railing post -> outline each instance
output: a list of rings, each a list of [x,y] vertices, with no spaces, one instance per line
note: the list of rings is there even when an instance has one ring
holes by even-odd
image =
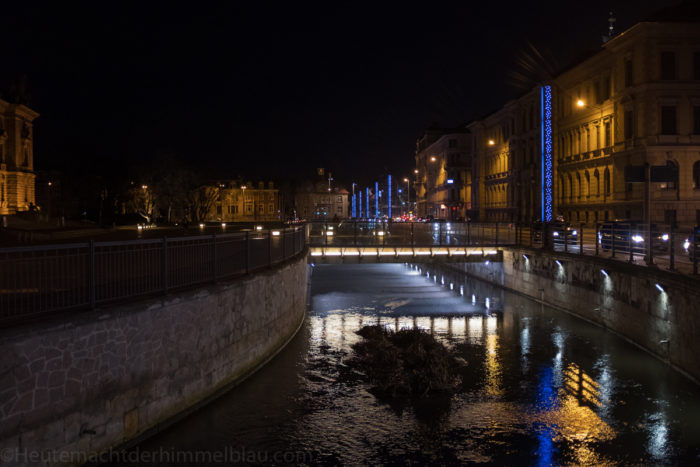
[[[212,236],[212,281],[215,283],[217,279],[217,263],[216,240],[216,234],[215,232]]]
[[[601,240],[600,233],[600,229],[599,231],[600,225],[596,221],[595,236],[595,256],[599,256],[599,244]]]
[[[168,291],[168,259],[167,240],[167,236],[164,236],[162,240],[162,270],[163,290],[166,295]]]
[[[411,221],[411,233],[410,231],[411,239],[411,245],[413,248],[414,244],[414,228],[415,222]]]
[[[615,224],[614,222],[610,224],[611,226],[610,234],[611,236],[611,258],[615,258],[615,243],[616,245],[615,238]]]
[[[471,231],[470,233],[471,227],[470,229],[471,224],[469,221],[467,224],[467,244],[470,245],[471,245]]]
[[[629,258],[628,262],[633,263],[634,259],[632,235],[632,225],[630,224],[628,228],[629,229],[628,242],[629,254]]]
[[[96,284],[95,247],[95,243],[94,239],[90,239],[89,244],[89,279],[88,277],[89,285],[89,298],[90,308],[94,309],[96,302]]]
[[[246,274],[250,274],[250,238],[249,233],[247,230],[245,233],[245,247],[246,251],[245,260],[245,266]]]
[[[282,248],[282,256],[283,260],[287,260],[286,253],[286,238],[287,228],[283,228],[281,232]]]
[[[579,234],[578,239],[579,237],[579,254],[583,256],[583,250],[584,224],[580,222]]]
[[[669,258],[670,262],[669,266],[669,270],[675,270],[675,250],[674,246],[675,242],[675,235],[676,235],[673,223],[670,230],[669,245],[670,250],[669,251]]]
[[[440,222],[438,222],[439,228],[439,244],[441,247],[442,243],[442,223]]]
[[[653,252],[653,240],[651,224],[649,222],[647,225],[648,240],[647,249],[648,255],[648,259],[647,264],[650,265],[654,265]]]
[[[695,226],[693,230],[690,234],[689,238],[692,242],[692,254],[693,274],[696,275],[698,274],[697,247],[698,240],[696,234],[698,231],[699,227]]]
[[[495,244],[498,245],[499,243],[499,222],[497,221],[495,225]]]
[[[355,219],[353,223],[353,245],[356,246],[357,246],[357,219]]]
[[[271,231],[269,228],[267,232],[268,238],[268,268],[272,268],[272,236]]]
[[[565,225],[564,228],[564,252],[567,253],[568,253],[568,230]]]

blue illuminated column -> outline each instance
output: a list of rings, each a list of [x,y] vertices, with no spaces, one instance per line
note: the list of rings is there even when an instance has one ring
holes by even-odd
[[[369,187],[367,187],[366,190],[366,207],[367,217],[369,220],[370,216],[370,201],[369,203],[370,198],[369,191]]]
[[[379,187],[378,182],[375,182],[375,218],[379,217]]]
[[[359,204],[359,218],[362,218],[362,192],[360,191],[358,196]]]
[[[388,175],[388,182],[387,186],[388,196],[388,203],[387,201],[388,207],[388,218],[391,219],[391,192],[392,186],[391,179],[391,175]]]
[[[354,218],[356,218],[356,196],[354,193],[352,196],[352,213],[351,217]]]
[[[552,166],[552,95],[551,86],[541,86],[541,219],[549,223],[552,219],[552,187],[553,183]]]

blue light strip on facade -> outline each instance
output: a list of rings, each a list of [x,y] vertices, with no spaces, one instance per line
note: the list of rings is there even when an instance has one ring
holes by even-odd
[[[552,95],[551,86],[548,85],[541,88],[541,202],[541,219],[547,222],[551,222],[553,209],[552,204],[553,177],[552,174]]]
[[[362,218],[362,192],[360,191],[358,196],[359,204],[359,218]]]
[[[375,182],[375,218],[379,217],[379,187],[378,182]]]
[[[388,190],[387,188],[388,194],[388,214],[387,214],[389,219],[391,219],[391,192],[392,186],[391,179],[391,175],[388,175],[388,186],[387,184]]]
[[[369,191],[369,187],[367,187],[366,190],[366,205],[367,217],[369,220],[370,216],[370,204],[369,200],[370,198]]]
[[[352,196],[352,204],[351,217],[354,218],[356,217],[356,196],[354,193]]]

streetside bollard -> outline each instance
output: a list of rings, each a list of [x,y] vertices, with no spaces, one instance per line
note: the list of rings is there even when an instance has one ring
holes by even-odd
[[[167,236],[164,236],[162,240],[162,272],[163,290],[166,295],[168,292],[168,257],[167,240]]]

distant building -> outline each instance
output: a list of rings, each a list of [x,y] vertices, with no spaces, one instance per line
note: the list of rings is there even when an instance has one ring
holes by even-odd
[[[294,191],[294,208],[297,218],[309,220],[332,220],[336,218],[343,219],[349,217],[348,196],[348,191],[341,187],[334,186],[332,182],[332,177],[328,173],[327,179],[323,169],[317,169],[318,178],[314,181],[307,181],[300,184]]]
[[[422,137],[417,140],[415,157],[416,167],[414,187],[416,194],[416,208],[418,217],[430,217],[455,220],[455,219],[471,217],[472,213],[472,161],[471,152],[472,148],[471,133],[467,128],[444,129],[440,128],[429,128]]]
[[[30,206],[36,205],[35,194],[35,176],[33,162],[33,129],[32,122],[40,115],[22,104],[12,104],[0,99],[0,214],[13,214],[17,212],[30,210]]]
[[[215,198],[206,220],[226,222],[240,222],[277,221],[281,220],[279,191],[272,182],[264,182],[260,181],[256,183],[250,182],[235,182],[219,183],[217,187],[211,187]]]

